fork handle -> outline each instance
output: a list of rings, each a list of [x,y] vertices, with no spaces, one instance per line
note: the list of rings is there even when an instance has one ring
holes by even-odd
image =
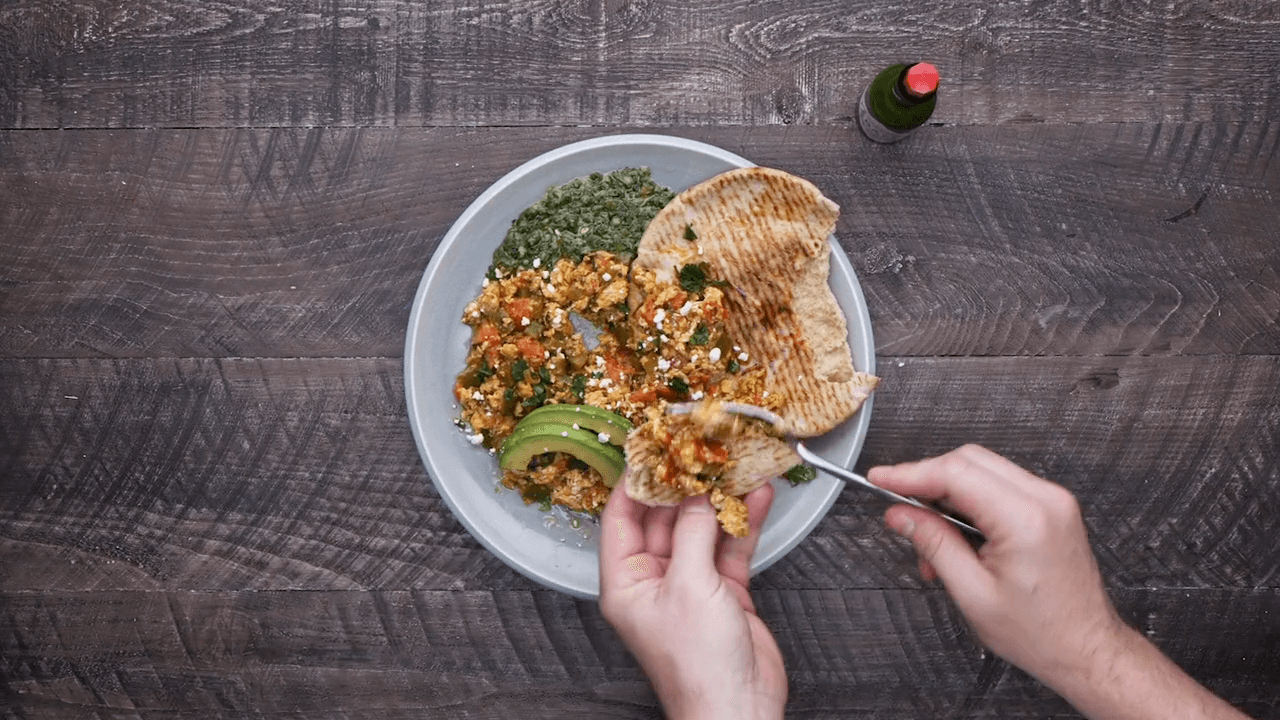
[[[804,446],[803,442],[798,442],[795,449],[802,459],[814,466],[830,474],[847,480],[892,502],[903,503],[928,511],[940,516],[977,540],[985,542],[985,535],[976,527],[950,514],[926,504],[915,498],[907,497],[873,484],[863,476],[832,463],[818,456]]]

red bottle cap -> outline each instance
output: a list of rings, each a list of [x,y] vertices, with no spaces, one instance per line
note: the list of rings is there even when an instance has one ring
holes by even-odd
[[[918,97],[924,97],[936,91],[939,83],[939,71],[931,64],[922,62],[914,65],[908,69],[905,80],[906,87],[910,93]]]

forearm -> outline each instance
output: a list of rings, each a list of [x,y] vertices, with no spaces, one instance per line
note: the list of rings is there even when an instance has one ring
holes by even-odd
[[[1126,626],[1108,648],[1098,652],[1097,656],[1080,671],[1044,680],[1082,713],[1093,720],[1247,720],[1246,716],[1196,682],[1139,633]]]

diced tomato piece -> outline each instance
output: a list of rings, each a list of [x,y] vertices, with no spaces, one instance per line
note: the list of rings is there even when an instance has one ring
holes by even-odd
[[[532,319],[532,301],[528,298],[514,298],[504,305],[504,309],[509,317],[510,317],[518,324],[525,319]]]
[[[707,441],[700,438],[694,441],[694,445],[698,459],[702,462],[720,464],[727,462],[728,456],[728,452],[722,443],[711,441]]]
[[[486,322],[477,328],[473,337],[473,344],[477,344],[485,346],[501,341],[501,335],[497,328],[491,323]]]
[[[531,363],[536,362],[540,362],[545,359],[545,350],[541,342],[533,338],[526,335],[521,335],[514,341],[517,347],[524,358]]]
[[[605,374],[615,383],[621,383],[624,379],[624,375],[635,373],[626,358],[613,353],[609,353],[605,355]]]
[[[633,391],[629,397],[631,403],[648,405],[656,402],[657,394],[652,387],[647,389]]]

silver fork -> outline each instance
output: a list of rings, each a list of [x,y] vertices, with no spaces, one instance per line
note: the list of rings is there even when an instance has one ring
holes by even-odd
[[[782,417],[765,408],[744,403],[726,402],[719,405],[724,412],[760,419],[771,424],[791,442],[798,455],[809,464],[830,474],[847,480],[892,502],[907,504],[936,514],[979,541],[985,541],[985,535],[977,528],[961,519],[917,499],[901,495],[874,484],[863,476],[828,461],[815,454],[791,434],[786,422]],[[697,404],[692,402],[669,404],[668,414],[689,414]]]

